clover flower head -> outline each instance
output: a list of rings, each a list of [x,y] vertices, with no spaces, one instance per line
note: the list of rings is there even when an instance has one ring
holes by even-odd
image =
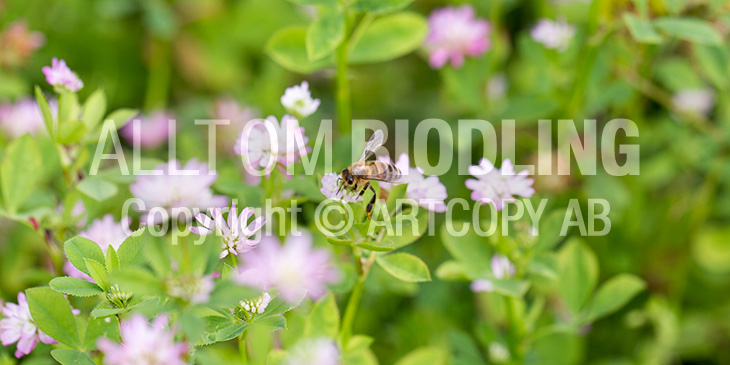
[[[567,49],[575,33],[575,27],[566,23],[564,19],[553,21],[549,19],[543,18],[531,29],[531,37],[537,42],[542,44],[549,49],[555,49],[562,52]]]
[[[222,245],[222,251],[220,255],[221,260],[229,254],[237,255],[241,253],[247,252],[256,247],[260,241],[259,237],[253,237],[266,223],[265,217],[261,216],[256,218],[249,224],[248,222],[255,212],[253,208],[245,207],[238,216],[238,214],[235,202],[233,202],[227,217],[227,222],[223,217],[221,208],[212,209],[211,214],[212,218],[205,214],[201,213],[196,216],[199,226],[193,226],[189,228],[190,232],[197,235],[206,235],[214,232],[221,237]]]
[[[497,211],[503,210],[505,202],[516,200],[514,196],[530,197],[534,194],[533,179],[526,177],[530,174],[526,169],[515,174],[513,165],[508,158],[503,161],[501,169],[497,169],[488,159],[483,158],[478,165],[469,166],[469,173],[477,178],[466,180],[466,187],[472,190],[471,198],[483,204],[493,203]]]
[[[506,256],[499,254],[492,255],[491,266],[492,277],[495,279],[502,279],[514,277],[516,271],[514,266]],[[470,287],[473,292],[492,292],[494,289],[494,285],[491,279],[477,279],[471,283]]]
[[[322,177],[320,190],[327,199],[332,199],[341,201],[347,203],[354,203],[362,200],[362,196],[359,196],[359,191],[354,191],[345,187],[341,187],[340,176],[335,173],[327,173]]]
[[[62,59],[53,58],[51,67],[47,66],[42,68],[42,71],[46,77],[46,81],[51,85],[59,88],[64,91],[71,92],[75,92],[81,89],[84,84],[74,72],[68,68],[65,61]]]
[[[227,206],[228,202],[228,197],[219,195],[213,195],[211,185],[217,180],[217,174],[208,170],[207,164],[191,158],[181,170],[180,161],[172,160],[165,164],[159,165],[154,170],[161,170],[161,175],[145,175],[138,177],[136,181],[130,185],[130,190],[134,197],[141,200],[144,204],[144,210],[148,211],[154,208],[163,208],[162,214],[146,214],[140,219],[149,225],[158,224],[169,218],[173,213],[177,213],[177,208],[198,209],[204,209]]]
[[[490,46],[489,33],[489,23],[485,20],[475,18],[474,9],[467,4],[460,7],[447,7],[434,10],[429,17],[429,33],[425,41],[425,47],[430,52],[429,61],[432,68],[438,69],[450,62],[453,67],[458,68],[462,66],[465,56],[476,57],[486,52]]]
[[[446,212],[446,207],[445,200],[447,197],[446,187],[442,184],[437,176],[424,176],[423,168],[417,167],[411,167],[409,157],[406,153],[402,153],[394,164],[401,172],[401,178],[395,183],[391,183],[381,182],[379,186],[387,191],[391,191],[394,186],[398,184],[408,184],[406,192],[405,198],[415,201],[418,205],[426,209],[437,212]],[[383,162],[392,163],[392,160],[388,156],[378,157],[378,160]]]
[[[323,365],[337,365],[341,363],[339,358],[340,354],[339,350],[335,341],[328,338],[312,338],[299,341],[290,351],[283,363],[287,365],[308,365],[312,364]]]
[[[672,103],[676,109],[686,112],[690,112],[705,115],[709,114],[713,108],[715,103],[715,97],[714,92],[710,89],[682,89],[672,96]]]
[[[129,143],[134,145],[135,141],[144,149],[154,149],[164,144],[170,137],[176,134],[175,116],[165,111],[156,111],[148,115],[140,116],[127,123],[120,131],[120,135]]]
[[[276,290],[287,303],[296,304],[307,296],[313,299],[318,299],[326,293],[327,285],[335,283],[339,280],[340,274],[331,261],[330,252],[324,249],[317,249],[312,247],[313,239],[308,233],[300,236],[288,236],[284,245],[279,244],[278,239],[268,236],[263,238],[258,247],[247,254],[241,256],[242,264],[239,270],[239,274],[233,279],[240,284],[253,287],[265,291]]]
[[[303,118],[307,117],[316,112],[320,104],[320,100],[312,98],[307,81],[303,81],[300,85],[297,85],[287,88],[281,98],[281,102],[288,112]]]
[[[284,115],[280,124],[274,116],[267,117],[263,122],[259,121],[250,128],[244,128],[235,146],[235,153],[245,157],[250,169],[268,168],[270,164],[275,163],[282,167],[287,167],[299,161],[300,157],[306,155],[308,151],[306,144],[309,140],[304,133],[304,128],[300,126],[297,119],[289,115]]]
[[[180,276],[168,278],[166,282],[167,292],[171,297],[177,298],[189,303],[195,304],[199,304],[208,302],[210,298],[210,294],[214,288],[214,281],[212,275],[203,276],[191,274],[185,274]]]
[[[40,341],[46,344],[53,344],[57,343],[54,339],[42,332],[35,324],[31,316],[25,293],[21,292],[17,295],[18,303],[5,303],[1,311],[3,316],[0,320],[0,340],[3,346],[8,346],[17,342],[15,357],[19,358],[30,353]]]
[[[239,304],[245,311],[255,314],[262,314],[265,310],[270,302],[272,298],[268,292],[264,292],[261,296],[255,299],[245,300],[240,301]]]
[[[107,338],[102,338],[97,341],[97,346],[104,354],[104,363],[112,365],[134,365],[138,364],[157,365],[183,365],[187,363],[184,358],[188,347],[185,342],[174,342],[175,332],[167,328],[168,318],[164,315],[157,316],[150,324],[145,317],[139,314],[135,315],[121,322],[120,327],[121,343],[116,343]]]

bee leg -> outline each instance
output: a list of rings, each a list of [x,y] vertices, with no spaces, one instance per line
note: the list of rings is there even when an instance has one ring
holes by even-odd
[[[366,211],[368,219],[371,219],[371,216],[374,204],[376,200],[376,193],[374,189],[371,184],[368,181],[359,195],[361,196],[364,194],[365,190],[369,188],[373,193],[373,195],[367,206]]]
[[[338,194],[340,193],[342,189],[344,184],[343,183],[341,178],[338,178],[337,182],[338,186],[338,190],[337,190],[336,194]]]

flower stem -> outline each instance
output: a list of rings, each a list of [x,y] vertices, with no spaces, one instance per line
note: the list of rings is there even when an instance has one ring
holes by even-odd
[[[352,334],[352,328],[359,306],[364,289],[364,285],[375,258],[375,254],[371,253],[369,260],[362,266],[361,257],[357,252],[358,248],[354,248],[355,252],[356,267],[358,268],[358,278],[353,288],[347,303],[343,317],[340,335],[340,339],[343,347],[346,346]]]
[[[246,343],[245,341],[246,339],[248,330],[246,329],[240,336],[239,334],[238,341],[238,347],[241,360],[244,365],[248,363],[248,359]]]
[[[336,81],[336,85],[337,91],[336,96],[339,131],[342,136],[350,133],[352,120],[351,119],[351,98],[349,81],[348,76],[348,59],[349,43],[348,26],[346,25],[345,35],[342,40],[336,51],[336,62],[337,66]],[[347,19],[347,12],[345,9],[345,16]]]

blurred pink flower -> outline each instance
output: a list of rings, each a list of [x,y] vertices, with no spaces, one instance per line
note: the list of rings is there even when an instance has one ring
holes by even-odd
[[[233,201],[226,221],[223,217],[221,208],[212,209],[210,213],[213,219],[204,213],[200,213],[195,217],[200,225],[188,227],[190,232],[197,235],[206,235],[214,232],[221,237],[223,251],[219,254],[221,259],[225,257],[230,253],[234,255],[241,253],[247,252],[256,247],[261,239],[255,237],[251,239],[266,223],[265,217],[261,216],[256,218],[249,224],[248,222],[254,213],[254,209],[247,207],[242,210],[239,217],[235,203]]]
[[[59,60],[53,57],[51,66],[46,66],[42,68],[42,71],[46,77],[46,81],[53,86],[59,87],[65,91],[71,92],[75,92],[81,89],[84,84],[73,71],[68,68],[64,60]]]
[[[457,8],[453,7],[440,8],[433,11],[429,18],[429,33],[425,41],[425,47],[430,52],[429,62],[432,68],[439,69],[450,61],[453,67],[458,68],[462,66],[465,56],[477,57],[486,52],[490,46],[489,33],[489,23],[484,20],[475,18],[474,9],[467,4]]]
[[[437,176],[433,176],[425,177],[423,170],[419,167],[411,167],[409,157],[407,153],[402,153],[395,164],[400,170],[402,174],[401,179],[394,184],[381,182],[379,186],[387,191],[391,191],[393,187],[399,184],[408,184],[405,197],[414,201],[420,206],[426,209],[437,212],[446,212],[446,205],[444,201],[447,197],[446,187],[442,184]],[[378,157],[378,160],[389,163],[393,163],[389,156]]]
[[[281,125],[274,116],[267,117],[264,124],[258,123],[247,131],[245,127],[236,144],[235,149],[236,154],[244,156],[248,162],[250,169],[266,168],[269,164],[277,163],[281,166],[286,167],[295,163],[308,152],[306,145],[308,139],[304,133],[304,128],[300,127],[297,119],[289,115],[284,115],[281,120]],[[268,134],[270,130],[273,135]]]
[[[135,118],[128,123],[120,130],[120,134],[128,143],[133,144],[136,138],[139,138],[139,146],[145,149],[153,149],[166,143],[170,136],[174,136],[176,132],[175,116],[165,111],[157,111],[148,115]],[[170,123],[171,119],[174,122]]]
[[[340,175],[333,173],[328,173],[323,176],[321,180],[321,186],[320,190],[327,199],[333,199],[349,203],[357,202],[363,200],[358,191],[353,191],[344,187],[340,188],[340,182],[339,184]]]
[[[340,274],[331,261],[329,250],[312,248],[313,237],[309,234],[304,234],[300,236],[288,236],[284,245],[279,244],[278,240],[270,236],[264,237],[258,247],[245,255],[241,255],[242,265],[238,274],[234,279],[240,284],[254,287],[266,291],[276,289],[283,299],[292,304],[299,303],[306,295],[315,300],[326,294],[327,284],[334,284],[339,280]]]
[[[318,108],[320,104],[320,99],[313,99],[309,90],[309,86],[307,81],[303,81],[300,85],[293,86],[286,89],[280,100],[282,104],[288,112],[302,118],[307,117],[315,112]]]
[[[78,235],[95,242],[105,254],[110,245],[117,251],[123,242],[131,233],[129,229],[129,220],[127,219],[119,223],[115,222],[112,214],[107,214],[101,219],[94,220],[88,228]],[[75,267],[68,261],[66,261],[63,268],[64,271],[68,276],[82,279],[93,282],[92,278]]]
[[[575,33],[575,28],[571,25],[567,24],[564,19],[553,21],[552,20],[543,18],[531,29],[531,37],[537,42],[543,44],[546,48],[555,49],[562,52],[567,49]]]
[[[45,44],[45,37],[43,33],[36,31],[30,31],[25,21],[19,20],[11,22],[6,29],[0,35],[0,49],[4,50],[0,54],[0,63],[12,67],[21,66],[26,63],[32,54],[39,48]]]
[[[147,214],[141,218],[141,221],[151,225],[160,223],[170,218],[177,219],[182,217],[172,216],[172,213],[179,213],[177,208],[198,209],[202,210],[217,207],[225,207],[228,203],[228,197],[220,195],[214,195],[210,187],[217,180],[217,173],[208,171],[207,164],[200,162],[196,159],[192,159],[181,169],[180,161],[172,160],[165,164],[158,165],[154,170],[161,170],[163,175],[140,175],[135,182],[130,185],[130,192],[144,203],[144,207],[136,208],[148,212],[154,208],[163,208],[162,214]]]
[[[514,196],[531,197],[534,193],[532,186],[534,180],[527,177],[529,173],[527,169],[515,174],[514,167],[509,159],[505,159],[502,164],[501,170],[496,168],[488,159],[482,158],[479,165],[474,165],[469,167],[469,173],[478,179],[466,179],[466,187],[472,190],[471,198],[483,204],[492,203],[498,211],[502,210],[506,201],[515,201]]]
[[[675,108],[685,112],[691,112],[706,115],[713,109],[715,102],[715,97],[714,92],[710,89],[682,89],[672,96],[672,102]]]
[[[514,277],[516,271],[514,266],[506,256],[499,254],[492,255],[491,266],[492,277],[495,279],[502,279]],[[470,287],[473,292],[490,292],[494,290],[494,286],[491,279],[477,279],[471,283]]]
[[[4,104],[0,105],[0,127],[6,135],[12,138],[16,138],[27,133],[33,135],[40,133],[45,133],[45,123],[38,104],[32,98],[26,98],[20,100],[13,104]],[[57,114],[58,106],[56,100],[51,100],[49,104],[51,111],[54,116]]]
[[[30,353],[35,348],[39,341],[48,344],[53,344],[57,343],[54,339],[42,332],[33,322],[25,294],[21,292],[17,295],[18,300],[18,304],[12,303],[5,303],[2,309],[3,318],[0,321],[0,340],[3,346],[8,346],[17,342],[15,357],[19,358]]]
[[[159,315],[150,325],[144,315],[136,314],[120,323],[121,344],[118,344],[107,338],[102,338],[97,341],[97,346],[104,354],[104,363],[112,365],[135,365],[139,364],[152,365],[180,365],[187,364],[184,358],[188,348],[187,343],[174,341],[174,331],[167,329],[168,319],[166,315]]]
[[[337,365],[341,363],[339,358],[340,356],[339,350],[335,341],[328,338],[310,338],[301,340],[290,350],[288,356],[284,359],[284,364],[289,365]]]

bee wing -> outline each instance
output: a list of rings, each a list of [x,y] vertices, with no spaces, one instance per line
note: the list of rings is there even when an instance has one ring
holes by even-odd
[[[365,165],[355,165],[357,166],[353,166],[351,170],[352,171],[352,175],[359,176],[365,176],[368,174],[369,170]]]
[[[361,162],[367,159],[370,155],[374,154],[377,149],[383,144],[383,132],[380,130],[376,130],[371,137],[367,143],[361,156],[358,162]]]

